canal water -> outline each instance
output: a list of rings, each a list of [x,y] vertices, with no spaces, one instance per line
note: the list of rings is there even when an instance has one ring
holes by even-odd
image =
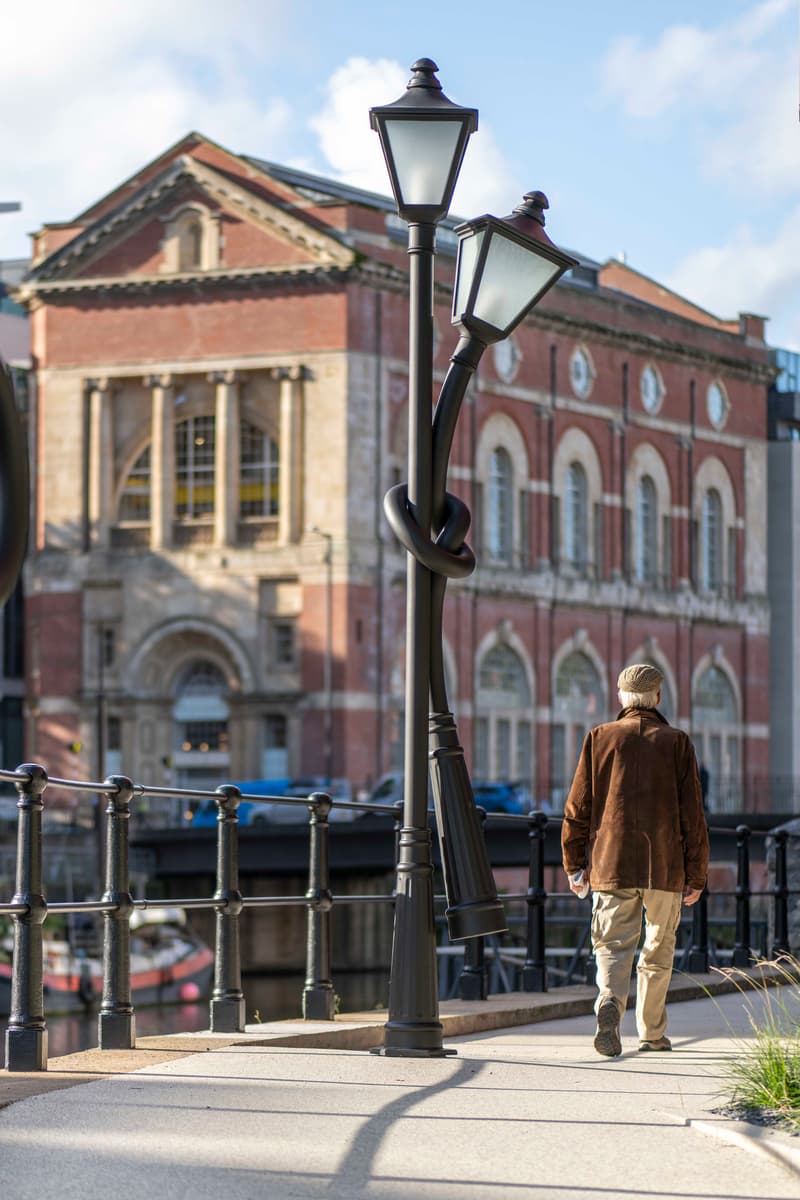
[[[251,1025],[263,1021],[300,1018],[304,975],[297,974],[245,976],[242,984],[246,1006],[246,1022]],[[209,1011],[207,1003],[141,1007],[136,1009],[136,1037],[201,1031],[209,1028]],[[339,1000],[340,1011],[365,1011],[386,1006],[388,995],[388,975],[382,971],[340,973],[334,976],[334,984]],[[84,1015],[46,1016],[48,1035],[48,1052],[50,1059],[97,1046],[97,1010],[93,1009]],[[5,1066],[5,1036],[7,1018],[0,1015],[0,1066]]]

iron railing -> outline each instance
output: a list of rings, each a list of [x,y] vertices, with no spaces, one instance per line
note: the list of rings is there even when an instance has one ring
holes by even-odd
[[[0,904],[0,914],[11,918],[14,933],[10,1014],[6,1035],[6,1070],[15,1071],[47,1070],[47,1030],[44,1006],[43,927],[49,913],[103,915],[103,984],[98,1020],[99,1049],[126,1049],[135,1047],[135,1020],[131,989],[131,915],[137,910],[164,906],[164,900],[132,897],[129,867],[129,834],[132,801],[158,797],[217,803],[216,882],[213,896],[170,899],[169,904],[186,910],[213,909],[216,913],[213,987],[208,1021],[213,1032],[236,1033],[245,1031],[245,1011],[238,920],[244,909],[302,906],[307,910],[306,973],[300,1008],[305,1019],[333,1020],[336,998],[331,973],[331,912],[336,905],[394,904],[394,895],[334,895],[330,888],[329,817],[334,801],[321,790],[306,797],[250,796],[246,799],[295,806],[309,811],[308,888],[303,896],[243,896],[239,887],[238,805],[243,797],[234,784],[221,785],[215,792],[141,785],[117,774],[101,782],[49,778],[41,764],[23,764],[14,771],[0,770],[0,781],[16,786],[18,815],[15,892],[9,902]],[[504,951],[497,938],[466,940],[456,991],[462,999],[484,999],[488,994],[488,958],[502,974],[504,959],[525,992],[546,992],[550,983],[548,959],[546,907],[549,900],[572,894],[545,890],[545,842],[547,825],[559,821],[537,810],[526,815],[491,813],[493,823],[512,823],[528,834],[528,887],[525,893],[502,895],[502,901],[524,903],[525,918],[512,918],[508,925],[524,927],[524,947]],[[42,821],[45,790],[50,786],[106,797],[104,892],[100,899],[48,903],[44,893]],[[772,956],[788,951],[788,901],[792,893],[787,884],[787,832],[779,829],[774,836],[775,860],[774,883],[767,891],[751,889],[749,826],[736,827],[737,881],[735,892],[715,891],[714,896],[733,896],[736,906],[733,965],[746,966],[755,957],[751,942],[751,898],[770,897],[773,917]],[[693,909],[691,933],[679,965],[694,973],[707,971],[715,953],[709,936],[708,891]],[[584,927],[576,946],[562,952],[570,961],[561,981],[573,982],[582,964],[584,981],[594,981],[588,954],[588,922],[584,916],[550,919]],[[393,816],[396,861],[403,806],[336,800],[336,808]]]

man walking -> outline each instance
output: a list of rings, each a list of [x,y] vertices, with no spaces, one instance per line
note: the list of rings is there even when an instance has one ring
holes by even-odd
[[[619,1024],[626,1007],[633,959],[640,939],[643,910],[647,927],[637,969],[636,1020],[640,1051],[668,1051],[666,1000],[682,903],[694,905],[705,887],[708,862],[708,837],[695,752],[687,734],[670,726],[658,711],[663,677],[658,667],[638,663],[621,671],[617,684],[621,710],[615,721],[597,726],[587,734],[566,804],[562,829],[563,864],[572,891],[579,895],[588,881],[593,891],[592,940],[597,969],[597,1029],[594,1045],[598,1053],[611,1057],[621,1054]]]

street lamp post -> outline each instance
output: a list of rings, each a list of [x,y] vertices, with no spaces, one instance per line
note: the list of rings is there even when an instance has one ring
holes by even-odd
[[[323,689],[325,693],[324,732],[324,764],[325,786],[330,787],[333,774],[333,687],[332,678],[333,656],[333,560],[332,555],[333,535],[315,526],[310,530],[326,541],[325,563],[326,567],[326,584],[325,647],[323,667]]]
[[[460,108],[444,97],[431,59],[416,61],[406,92],[396,103],[371,110],[371,124],[379,134],[399,214],[408,223],[410,267],[408,484],[391,488],[383,503],[390,524],[407,552],[405,792],[398,862],[388,1019],[381,1053],[396,1056],[440,1056],[444,1054],[438,1008],[431,846],[427,820],[427,780],[429,759],[448,904],[447,916],[452,938],[476,937],[506,928],[486,853],[466,765],[445,689],[442,644],[442,613],[447,578],[464,577],[474,569],[475,558],[464,540],[471,520],[464,502],[446,492],[447,465],[458,415],[469,381],[486,346],[507,336],[542,295],[576,261],[558,250],[543,231],[546,197],[534,192],[503,222],[487,215],[456,229],[460,240],[453,317],[461,335],[431,423],[433,379],[433,260],[436,223],[447,214],[468,138],[477,126],[477,110]]]

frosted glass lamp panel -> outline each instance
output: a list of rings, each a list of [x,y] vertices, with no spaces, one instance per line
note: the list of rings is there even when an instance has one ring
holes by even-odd
[[[456,285],[453,309],[453,315],[454,321],[466,312],[476,264],[484,237],[484,231],[460,239],[459,244]]]
[[[443,121],[385,120],[385,131],[403,206],[438,206],[442,203],[451,174],[454,158],[463,127],[459,121]]]
[[[474,309],[474,316],[500,331],[512,325],[522,311],[543,291],[559,272],[560,267],[548,259],[539,256],[515,242],[495,233],[491,240]]]

